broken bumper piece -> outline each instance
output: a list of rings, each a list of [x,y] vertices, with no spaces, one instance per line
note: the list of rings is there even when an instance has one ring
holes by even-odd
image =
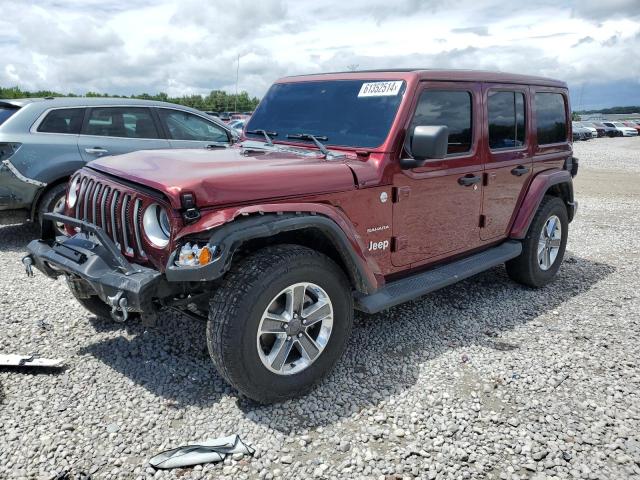
[[[56,278],[61,275],[67,275],[73,280],[85,281],[103,301],[112,307],[112,315],[116,320],[125,321],[129,312],[148,312],[152,309],[151,300],[163,280],[163,275],[158,271],[128,262],[113,242],[99,226],[58,214],[44,214],[47,225],[57,221],[78,227],[80,231],[72,237],[56,237],[48,225],[43,226],[43,239],[29,242],[27,248],[28,254],[22,261],[29,275],[33,266],[51,278]]]

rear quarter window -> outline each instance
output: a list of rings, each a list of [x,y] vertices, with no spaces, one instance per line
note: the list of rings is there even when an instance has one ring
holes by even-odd
[[[18,108],[8,107],[0,107],[0,125],[1,125],[10,117],[16,112],[18,111]]]
[[[563,95],[558,93],[539,92],[535,94],[537,134],[538,145],[566,142],[568,129],[567,127],[566,109]]]
[[[38,127],[36,131],[43,133],[74,134],[79,134],[82,124],[84,116],[84,108],[69,108],[67,109],[58,109],[50,111],[45,117]]]

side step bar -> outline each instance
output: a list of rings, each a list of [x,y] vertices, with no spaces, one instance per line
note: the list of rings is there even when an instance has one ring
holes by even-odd
[[[414,299],[472,276],[503,263],[520,255],[523,246],[520,241],[508,241],[497,246],[457,261],[389,283],[384,287],[372,294],[355,298],[355,308],[366,313],[376,313],[394,306]]]

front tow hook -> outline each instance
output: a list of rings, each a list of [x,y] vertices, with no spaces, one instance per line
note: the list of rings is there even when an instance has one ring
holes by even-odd
[[[34,275],[32,267],[34,263],[33,258],[29,255],[28,255],[22,258],[22,260],[23,265],[24,265],[27,277],[33,277]]]
[[[107,296],[108,304],[112,307],[110,314],[113,320],[121,323],[125,322],[128,318],[128,303],[123,291],[119,291],[113,296]],[[120,308],[121,314],[118,312],[118,308]]]

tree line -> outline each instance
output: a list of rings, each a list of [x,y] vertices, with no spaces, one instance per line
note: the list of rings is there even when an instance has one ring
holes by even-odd
[[[32,91],[23,90],[18,87],[4,88],[0,86],[0,98],[8,99],[42,97],[103,97],[126,98],[153,100],[178,104],[198,109],[204,111],[214,111],[218,112],[227,111],[253,111],[259,102],[258,97],[250,97],[246,91],[242,91],[236,95],[220,90],[213,90],[207,95],[186,95],[178,97],[170,97],[163,92],[152,95],[147,93],[137,94],[127,96],[123,95],[114,95],[91,92],[81,95],[70,93],[65,94],[53,91],[46,90]]]
[[[623,107],[619,106],[618,107],[614,107],[597,110],[589,110],[579,111],[575,113],[582,114],[593,114],[597,113],[606,114],[631,114],[640,112],[640,106],[627,106]]]

